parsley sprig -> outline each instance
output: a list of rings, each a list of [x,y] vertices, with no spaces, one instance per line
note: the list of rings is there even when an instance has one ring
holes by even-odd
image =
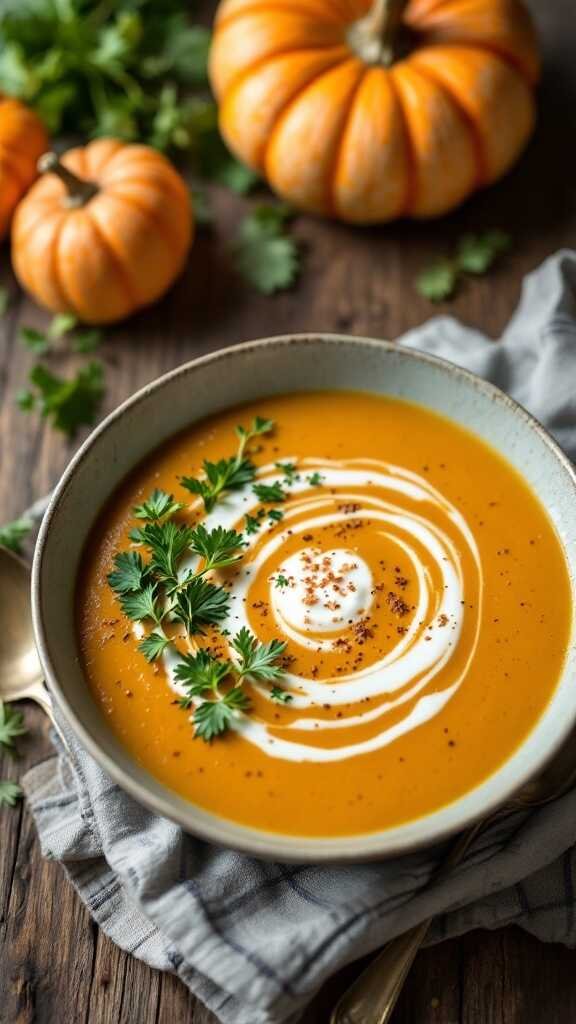
[[[132,510],[139,525],[132,528],[129,537],[138,548],[116,553],[108,581],[124,612],[131,620],[146,624],[150,630],[139,643],[138,650],[151,663],[171,648],[177,650],[168,627],[170,623],[181,623],[189,637],[202,635],[209,626],[218,628],[230,611],[230,598],[227,589],[206,578],[207,574],[233,566],[241,559],[246,542],[241,532],[221,526],[209,530],[202,522],[194,527],[177,520],[184,507],[167,492],[156,488],[147,499]],[[244,689],[245,681],[277,683],[285,673],[278,661],[287,645],[277,639],[263,644],[244,626],[230,641],[231,657],[223,662],[203,649],[179,657],[174,678],[184,686],[185,694],[180,703],[184,709],[194,705],[194,735],[209,742],[229,729],[237,716],[250,711],[250,700]],[[249,455],[249,444],[257,437],[268,433],[275,427],[272,421],[257,416],[249,427],[237,426],[238,447],[235,455],[215,463],[203,461],[205,479],[185,478],[181,483],[193,493],[201,495],[206,511],[210,511],[223,493],[236,487],[249,486],[257,470]],[[253,485],[259,500],[268,502],[284,500],[286,496],[279,485]],[[272,699],[285,702],[281,689],[275,684],[269,693]],[[256,523],[278,511],[272,509],[252,517]],[[283,466],[287,483],[296,468],[290,465],[288,470]],[[220,628],[221,635],[230,636],[228,630]]]
[[[201,702],[196,707],[194,713],[195,737],[208,741],[228,730],[232,726],[236,713],[250,710],[250,701],[243,689],[243,683],[248,679],[267,682],[280,679],[284,672],[276,662],[287,646],[284,642],[274,640],[268,643],[262,643],[244,626],[233,639],[231,645],[238,657],[238,661],[221,661],[204,650],[184,656],[175,668],[175,679],[184,686],[186,693],[180,702],[182,707],[189,708],[200,698]],[[226,680],[232,681],[232,686],[223,693],[219,686]]]
[[[496,229],[474,234],[467,234],[461,238],[452,257],[442,257],[432,262],[421,271],[416,280],[416,288],[421,295],[433,302],[439,302],[451,298],[455,293],[465,275],[483,275],[490,269],[500,254],[508,250],[511,244],[511,237],[501,230]]]
[[[15,741],[27,732],[23,714],[0,700],[0,750],[14,758],[18,757]],[[22,790],[17,783],[7,780],[0,780],[0,806],[14,807],[22,795]]]
[[[254,438],[271,432],[274,426],[272,421],[257,416],[249,428],[237,427],[236,431],[239,441],[236,455],[213,462],[204,459],[202,466],[204,477],[200,478],[184,476],[180,481],[182,486],[193,494],[198,495],[202,498],[206,512],[212,511],[220,495],[225,491],[241,489],[255,478],[256,466],[247,455],[247,446]]]

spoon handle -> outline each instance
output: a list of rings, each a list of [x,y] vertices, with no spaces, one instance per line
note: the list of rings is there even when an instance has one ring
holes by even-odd
[[[339,1000],[333,1012],[330,1024],[385,1024],[389,1021],[407,976],[434,918],[428,918],[408,931],[391,940]],[[433,876],[435,882],[439,881],[463,859],[470,845],[482,828],[491,820],[491,816],[466,830],[458,839]]]

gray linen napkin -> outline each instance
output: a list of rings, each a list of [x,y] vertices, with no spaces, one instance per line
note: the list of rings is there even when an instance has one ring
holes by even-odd
[[[534,813],[515,812],[480,835],[463,864],[444,882],[426,885],[443,850],[437,848],[384,863],[337,867],[295,866],[264,862],[201,842],[140,807],[106,776],[63,725],[74,755],[72,764],[62,752],[32,769],[23,780],[45,856],[61,862],[94,919],[115,943],[157,968],[172,971],[227,1024],[275,1024],[296,1019],[324,980],[346,963],[367,953],[432,913],[439,915],[431,935],[431,942],[477,927],[495,928],[513,921],[544,940],[576,944],[575,895],[576,791]],[[495,381],[534,412],[554,433],[567,452],[576,458],[576,253],[565,251],[552,257],[526,279],[519,307],[499,345],[447,317],[436,318],[401,339],[404,344],[439,354]]]

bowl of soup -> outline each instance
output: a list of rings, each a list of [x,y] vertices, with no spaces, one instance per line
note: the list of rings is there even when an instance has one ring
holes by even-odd
[[[576,574],[576,478],[570,463],[539,423],[497,388],[442,360],[381,341],[330,335],[305,335],[255,341],[197,359],[144,388],[99,425],[70,464],[55,492],[40,533],[33,570],[33,615],[38,646],[50,691],[81,744],[131,796],[195,835],[261,856],[288,861],[356,860],[391,855],[439,840],[490,812],[538,772],[564,741],[576,720],[574,581]]]

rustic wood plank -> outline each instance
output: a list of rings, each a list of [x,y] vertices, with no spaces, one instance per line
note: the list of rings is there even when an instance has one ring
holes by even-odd
[[[326,330],[393,338],[431,315],[435,310],[414,292],[413,277],[428,259],[451,247],[462,231],[494,226],[511,231],[515,248],[488,277],[468,283],[453,302],[438,308],[498,337],[517,301],[522,276],[558,247],[573,244],[576,221],[576,182],[567,162],[567,138],[576,100],[574,0],[545,4],[530,0],[544,35],[547,70],[537,134],[521,164],[500,185],[477,196],[461,210],[439,223],[401,224],[363,231],[298,217],[294,229],[306,249],[304,273],[297,289],[268,300],[240,285],[232,270],[227,247],[244,204],[228,194],[216,196],[217,232],[198,237],[185,277],[161,304],[108,332],[103,352],[108,369],[106,412],[147,381],[186,360],[213,349],[263,335],[295,331]],[[42,861],[28,811],[0,811],[0,1024],[173,1024],[214,1024],[214,1018],[194,1000],[176,978],[154,972],[120,951],[94,927],[59,867]],[[514,929],[497,934],[477,933],[420,954],[397,1009],[394,1024],[565,1024],[576,1019],[576,984],[572,953],[560,947],[544,946]],[[33,359],[17,341],[19,325],[43,326],[48,318],[19,293],[9,269],[7,246],[1,250],[0,282],[8,283],[13,297],[9,313],[0,323],[0,523],[14,516],[55,482],[83,434],[71,445],[14,406],[13,396],[25,382]],[[48,753],[41,714],[28,707],[26,713],[32,732],[19,767],[0,759],[0,776],[13,775]],[[325,988],[306,1015],[304,1024],[326,1024],[333,1000],[358,970],[354,966]],[[73,372],[78,357],[59,358],[61,372]]]

